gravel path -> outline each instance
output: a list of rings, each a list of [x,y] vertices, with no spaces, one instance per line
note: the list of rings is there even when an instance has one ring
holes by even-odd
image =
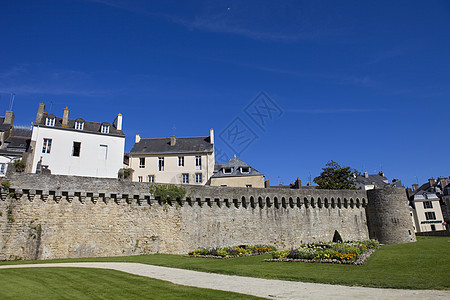
[[[346,299],[352,298],[377,299],[446,299],[450,299],[450,291],[430,290],[408,290],[355,287],[310,283],[275,280],[236,276],[225,275],[201,272],[136,263],[123,263],[101,262],[81,263],[59,263],[37,264],[9,265],[0,266],[0,269],[40,267],[76,267],[110,269],[147,277],[168,281],[177,284],[188,286],[212,289],[234,292],[272,299]]]

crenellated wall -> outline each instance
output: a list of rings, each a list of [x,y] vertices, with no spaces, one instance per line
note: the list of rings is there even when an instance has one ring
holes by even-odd
[[[369,239],[366,217],[367,196],[365,191],[292,189],[271,189],[186,186],[187,198],[164,204],[154,199],[149,192],[150,184],[106,179],[37,174],[26,174],[18,175],[13,173],[8,175],[10,190],[3,189],[1,193],[0,210],[0,259],[41,259],[130,255],[152,253],[175,253],[182,254],[199,247],[225,246],[243,244],[273,244],[279,248],[290,248],[305,242],[330,241],[336,229],[345,240]]]

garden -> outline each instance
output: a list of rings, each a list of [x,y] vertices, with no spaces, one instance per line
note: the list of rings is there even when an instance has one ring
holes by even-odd
[[[228,247],[206,248],[200,248],[189,252],[188,254],[189,256],[200,257],[219,258],[224,259],[236,257],[266,254],[276,250],[275,246],[269,245],[239,245],[241,246]]]

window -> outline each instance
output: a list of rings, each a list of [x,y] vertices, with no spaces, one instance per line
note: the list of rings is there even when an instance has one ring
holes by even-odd
[[[201,170],[201,156],[197,156],[195,157],[196,159],[196,168],[197,170]]]
[[[98,158],[101,160],[106,160],[107,158],[107,152],[108,146],[106,145],[100,145],[99,148],[99,154]]]
[[[201,173],[197,173],[195,179],[196,177],[196,183],[202,183],[202,174]]]
[[[6,163],[0,163],[0,174],[5,174],[6,172]]]
[[[75,129],[79,130],[83,130],[84,126],[84,122],[78,121],[76,121],[75,124]]]
[[[159,157],[158,160],[158,170],[160,171],[164,171],[164,157]]]
[[[78,157],[80,156],[81,144],[80,142],[73,142],[73,149],[72,156]]]
[[[222,184],[219,186],[223,187],[227,187],[227,184]]]
[[[145,168],[145,158],[139,158],[139,168]]]
[[[184,166],[184,156],[179,156],[178,159],[178,166]]]
[[[223,171],[224,174],[231,174],[233,172],[233,168],[224,168]]]
[[[431,229],[432,231],[436,231],[436,229],[435,225],[431,225]]]
[[[138,182],[143,182],[143,177],[142,176],[138,176]]]
[[[109,132],[110,126],[106,125],[102,125],[101,128],[101,133],[108,134]]]
[[[51,126],[53,127],[55,123],[55,118],[46,118],[46,126]]]
[[[249,167],[241,167],[241,173],[249,173]]]
[[[154,183],[154,177],[155,179],[154,175],[148,175],[148,182],[153,183]]]
[[[435,212],[425,212],[426,220],[436,220],[436,217]]]
[[[182,183],[184,184],[188,184],[189,182],[189,174],[182,174]]]
[[[252,185],[248,184],[247,186],[246,184],[246,188],[252,188]]]
[[[42,153],[47,153],[49,154],[51,150],[52,140],[53,139],[48,139],[44,138],[43,142],[43,146]]]
[[[430,201],[424,201],[423,203],[424,209],[429,209],[433,208],[432,202]]]

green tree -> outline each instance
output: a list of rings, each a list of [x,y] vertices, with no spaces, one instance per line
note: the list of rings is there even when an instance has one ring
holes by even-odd
[[[155,184],[150,187],[150,193],[157,199],[162,201],[173,200],[182,199],[186,196],[186,191],[183,187],[170,184]]]
[[[348,166],[341,167],[338,163],[332,160],[327,163],[320,176],[314,178],[314,182],[317,184],[319,189],[349,189],[353,190],[358,189],[355,185],[356,181],[356,177],[359,176],[359,172],[357,170],[353,169]]]

